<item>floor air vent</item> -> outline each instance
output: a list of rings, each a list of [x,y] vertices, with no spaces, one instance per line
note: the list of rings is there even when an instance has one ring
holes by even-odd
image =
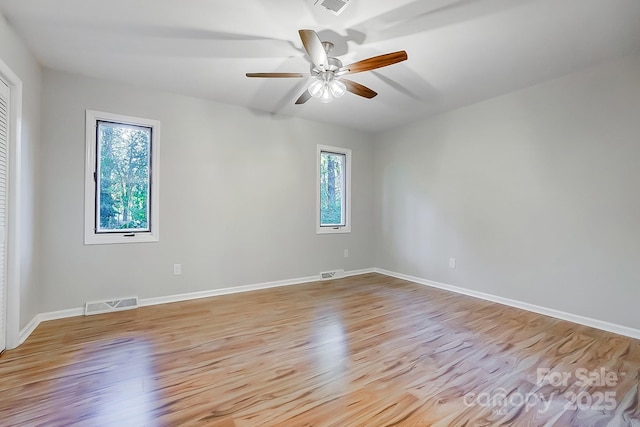
[[[340,269],[340,270],[329,271],[320,273],[320,275],[322,280],[328,280],[340,278],[344,278],[345,274],[344,270]]]
[[[138,308],[138,299],[139,298],[135,297],[114,300],[91,302],[87,302],[85,305],[85,316],[96,314],[118,311],[133,309]]]

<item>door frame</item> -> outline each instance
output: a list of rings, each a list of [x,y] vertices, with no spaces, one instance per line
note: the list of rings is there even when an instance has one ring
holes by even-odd
[[[20,334],[20,276],[21,264],[19,238],[21,226],[21,183],[22,113],[23,83],[16,73],[0,58],[0,78],[9,86],[10,92],[9,106],[10,106],[8,151],[7,196],[7,224],[6,255],[7,259],[6,282],[6,348],[11,349],[19,346]]]

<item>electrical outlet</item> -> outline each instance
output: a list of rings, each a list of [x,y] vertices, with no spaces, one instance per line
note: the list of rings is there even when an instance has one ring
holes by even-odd
[[[456,267],[456,259],[454,258],[449,258],[449,268],[455,269]]]
[[[349,249],[344,249],[344,258],[348,258],[349,256]]]
[[[181,275],[181,264],[174,264],[173,267],[173,274],[176,275]]]

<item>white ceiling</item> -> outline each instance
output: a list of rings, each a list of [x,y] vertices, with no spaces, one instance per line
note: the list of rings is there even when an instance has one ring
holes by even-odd
[[[298,116],[375,132],[523,88],[622,55],[640,51],[640,0],[353,0],[339,17],[315,5],[315,0],[188,0],[0,0],[0,10],[45,67],[171,91],[247,107],[255,111]],[[309,66],[296,30],[309,27],[337,46],[332,53],[346,63],[402,49],[408,51],[409,61],[373,71],[350,76],[380,94],[371,101],[349,94],[328,105],[312,100],[301,106],[293,105],[308,81],[292,79],[246,79],[245,72],[308,72]]]

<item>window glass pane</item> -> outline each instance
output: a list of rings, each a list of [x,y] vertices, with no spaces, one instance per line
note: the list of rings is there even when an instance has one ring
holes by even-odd
[[[98,121],[97,132],[96,215],[96,232],[100,233],[117,232],[139,232],[150,231],[150,190],[151,128],[102,121]]]
[[[342,154],[322,151],[320,158],[320,226],[345,226],[345,175],[346,155]]]

